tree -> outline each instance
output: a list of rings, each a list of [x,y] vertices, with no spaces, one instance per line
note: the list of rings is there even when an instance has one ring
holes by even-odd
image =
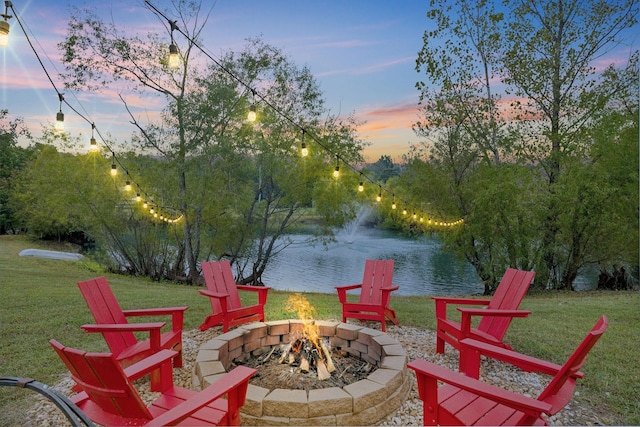
[[[579,209],[577,203],[584,207],[601,198],[603,194],[580,181],[593,174],[579,167],[588,157],[591,142],[584,132],[629,80],[607,80],[606,74],[593,68],[592,63],[614,45],[622,31],[636,24],[637,2],[575,1],[512,1],[506,3],[507,9],[499,9],[491,1],[473,2],[461,0],[456,2],[432,1],[432,10],[426,15],[436,22],[435,29],[424,33],[424,46],[418,55],[417,70],[425,72],[429,82],[419,82],[424,119],[415,125],[416,133],[426,139],[424,149],[412,153],[418,159],[426,153],[445,183],[446,192],[437,198],[450,197],[445,206],[453,206],[465,220],[465,227],[445,239],[472,263],[485,283],[491,283],[505,266],[537,269],[536,283],[543,288],[570,288],[578,271],[593,260],[588,236],[602,229],[600,220],[607,210]],[[513,97],[508,109],[494,90],[495,85],[502,85],[504,94]],[[626,69],[635,67],[630,60]]]
[[[600,75],[592,63],[616,44],[622,31],[635,25],[637,21],[638,5],[636,0],[620,1],[585,1],[570,0],[542,1],[524,0],[508,2],[513,12],[507,24],[504,39],[503,80],[523,102],[517,105],[524,115],[535,118],[522,140],[523,152],[528,153],[531,160],[539,164],[547,177],[549,195],[541,225],[544,232],[542,239],[544,269],[537,276],[553,288],[570,288],[578,265],[568,254],[580,250],[577,246],[566,251],[559,248],[560,219],[561,211],[569,206],[556,186],[565,165],[575,164],[571,158],[585,155],[584,141],[580,139],[581,130],[619,89],[596,84]]]
[[[200,4],[177,2],[173,14],[179,18],[174,22],[165,24],[172,37],[177,28],[187,41],[175,40],[181,48],[181,66],[176,71],[168,67],[167,46],[159,35],[151,34],[146,39],[125,35],[113,24],[106,24],[91,12],[76,10],[69,25],[67,37],[60,45],[67,70],[65,77],[67,87],[76,90],[103,90],[115,84],[125,84],[127,88],[158,96],[166,103],[161,123],[141,123],[131,110],[131,121],[138,130],[133,139],[139,153],[158,155],[165,166],[161,181],[146,180],[150,193],[162,198],[162,205],[175,207],[180,214],[181,237],[172,242],[176,249],[168,277],[193,283],[200,280],[198,262],[202,259],[226,256],[234,261],[241,281],[259,283],[268,259],[277,252],[276,244],[301,208],[310,204],[308,196],[317,182],[314,178],[329,156],[320,149],[304,164],[297,154],[301,128],[347,159],[357,159],[360,144],[353,136],[353,125],[348,120],[341,123],[335,118],[320,119],[325,113],[319,89],[309,69],[296,67],[281,51],[258,40],[249,40],[249,47],[240,53],[228,52],[219,61],[199,51],[197,39],[208,19],[199,20]],[[246,113],[251,103],[258,104],[260,120],[254,124],[246,122]],[[130,171],[144,176],[146,170],[132,167]],[[252,264],[245,278],[243,271],[246,264]]]
[[[374,163],[369,165],[367,169],[373,180],[378,181],[378,182],[385,183],[391,178],[399,175],[399,167],[393,163],[391,157],[387,155],[382,155],[379,160]]]
[[[28,131],[20,118],[5,124],[4,122],[8,116],[8,110],[0,110],[0,234],[6,234],[9,232],[17,232],[20,227],[20,222],[15,212],[15,207],[10,203],[10,199],[15,187],[19,183],[20,177],[20,172],[33,154],[33,147],[22,148],[17,144],[19,136],[31,137]]]
[[[515,196],[507,193],[506,176],[512,177],[513,170],[503,164],[503,158],[513,159],[512,145],[513,141],[512,125],[499,108],[501,96],[493,87],[499,68],[499,57],[501,38],[501,25],[505,17],[491,2],[445,1],[432,1],[427,17],[435,22],[435,29],[424,32],[424,43],[416,62],[416,71],[426,73],[427,81],[418,82],[423,119],[414,125],[415,134],[425,139],[423,149],[415,151],[411,163],[422,171],[415,179],[411,192],[429,194],[432,210],[439,206],[441,217],[463,217],[466,225],[457,231],[443,234],[444,242],[472,264],[485,284],[485,293],[490,293],[498,283],[506,265],[522,269],[530,263],[506,248],[507,242],[494,232],[504,221],[516,223],[523,220],[508,203],[499,203],[498,195],[504,199]],[[508,245],[511,249],[527,246],[528,234],[509,233]],[[518,187],[524,183],[512,183],[512,187]],[[428,162],[430,166],[420,166],[422,162]],[[483,199],[484,193],[492,196]],[[488,209],[481,213],[476,209]],[[476,217],[479,222],[473,227]]]

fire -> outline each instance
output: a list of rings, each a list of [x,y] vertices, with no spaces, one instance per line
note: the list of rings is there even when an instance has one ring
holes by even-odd
[[[300,294],[293,294],[295,295],[290,295],[285,305],[286,312],[296,312],[299,319],[303,321],[304,325],[303,330],[303,335],[314,343],[317,344],[319,340],[319,328],[314,322],[314,314],[316,313],[316,309],[312,306],[306,298]]]
[[[320,339],[319,328],[315,323],[313,316],[316,312],[314,308],[305,297],[300,294],[294,294],[289,297],[285,305],[285,310],[289,312],[296,312],[299,319],[303,321],[303,327],[302,336],[294,339],[284,350],[279,360],[282,363],[287,363],[291,364],[295,362],[296,358],[295,354],[299,354],[300,366],[301,371],[308,372],[311,364],[315,365],[319,380],[329,379],[332,372],[335,370],[328,345]]]

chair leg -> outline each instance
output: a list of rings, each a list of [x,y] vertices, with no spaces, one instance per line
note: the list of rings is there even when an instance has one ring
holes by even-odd
[[[438,331],[436,341],[436,353],[440,354],[444,354],[445,344],[445,340],[440,337],[440,333]]]
[[[181,368],[183,367],[182,350],[181,348],[178,352],[178,353],[173,359],[173,367],[176,368]]]

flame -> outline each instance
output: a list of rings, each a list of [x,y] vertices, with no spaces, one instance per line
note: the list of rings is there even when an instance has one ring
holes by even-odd
[[[290,295],[285,304],[285,310],[289,312],[296,312],[299,319],[303,321],[304,325],[303,330],[303,335],[314,343],[319,343],[319,329],[317,325],[315,325],[313,316],[316,312],[316,310],[305,297],[298,293],[293,295]]]

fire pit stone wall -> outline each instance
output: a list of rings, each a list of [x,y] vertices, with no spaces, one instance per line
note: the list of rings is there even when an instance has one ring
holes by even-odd
[[[341,349],[378,367],[367,378],[345,386],[310,390],[278,389],[271,390],[250,384],[248,389],[246,402],[241,411],[243,425],[368,425],[375,424],[397,409],[407,397],[411,387],[411,377],[406,370],[407,354],[398,342],[385,333],[378,330],[353,324],[331,321],[315,321],[320,336],[329,339],[332,347]],[[194,368],[193,387],[198,390],[207,387],[236,364],[270,351],[273,347],[289,343],[294,335],[303,331],[304,321],[292,319],[283,321],[258,322],[245,325],[218,336],[202,345],[199,350]]]

